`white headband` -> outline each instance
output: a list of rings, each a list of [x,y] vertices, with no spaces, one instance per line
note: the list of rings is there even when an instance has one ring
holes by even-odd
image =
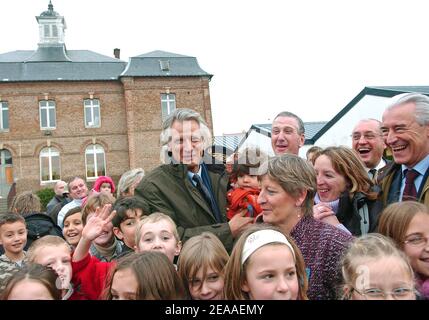
[[[241,263],[244,264],[251,254],[258,249],[263,246],[270,243],[281,243],[287,245],[291,251],[294,259],[296,261],[295,253],[292,246],[287,239],[284,234],[275,230],[268,229],[266,230],[261,230],[251,234],[246,240],[243,248],[242,255]]]

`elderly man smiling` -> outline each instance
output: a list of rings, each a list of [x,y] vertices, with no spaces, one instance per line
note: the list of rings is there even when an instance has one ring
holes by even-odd
[[[428,179],[429,171],[429,98],[424,95],[416,93],[405,93],[393,97],[383,115],[381,129],[386,143],[392,150],[394,163],[382,181],[383,201],[385,205],[398,201],[413,200],[429,205],[429,183]]]

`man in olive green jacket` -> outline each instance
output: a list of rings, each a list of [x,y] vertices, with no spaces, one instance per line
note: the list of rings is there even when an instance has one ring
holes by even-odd
[[[385,206],[394,202],[409,200],[416,200],[429,206],[429,195],[427,195],[429,188],[428,175],[429,177],[429,98],[425,95],[417,93],[406,93],[392,97],[388,104],[387,108],[383,113],[381,129],[385,140],[386,145],[390,147],[392,151],[394,162],[387,171],[381,183],[382,189],[382,199]]]
[[[166,156],[163,160],[165,164],[159,166],[145,176],[135,190],[135,196],[140,197],[146,202],[150,209],[150,213],[161,212],[170,216],[176,223],[182,242],[205,231],[209,231],[218,236],[227,250],[231,251],[234,239],[246,228],[251,224],[252,218],[244,217],[245,212],[241,215],[236,215],[228,223],[226,217],[226,207],[227,201],[226,196],[229,178],[222,164],[207,164],[202,161],[205,147],[210,144],[210,132],[201,116],[195,111],[188,109],[177,109],[165,119],[161,136],[161,157]],[[193,181],[197,175],[211,195],[211,199],[198,188],[198,182]]]

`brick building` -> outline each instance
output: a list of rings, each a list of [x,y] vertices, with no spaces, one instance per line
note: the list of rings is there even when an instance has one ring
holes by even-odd
[[[130,58],[128,63],[119,59],[119,50],[115,49],[115,58],[84,50],[67,50],[64,40],[65,19],[54,11],[51,2],[47,10],[36,17],[39,26],[40,40],[36,51],[16,51],[0,54],[0,197],[6,198],[12,183],[16,181],[16,191],[35,190],[51,185],[58,180],[67,180],[74,176],[86,177],[89,186],[100,175],[110,175],[116,182],[124,171],[137,167],[149,170],[159,164],[159,137],[162,120],[174,107],[191,108],[201,113],[211,128],[212,122],[209,89],[209,82],[212,76],[200,68],[196,58],[160,51],[155,51]]]

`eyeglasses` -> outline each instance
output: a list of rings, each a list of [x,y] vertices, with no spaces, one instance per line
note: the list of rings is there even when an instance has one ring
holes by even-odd
[[[370,141],[382,136],[381,134],[367,133],[366,132],[363,136],[365,140]],[[352,140],[357,141],[361,139],[362,135],[359,133],[355,133],[351,135],[352,139]]]
[[[410,300],[414,299],[413,294],[415,294],[415,290],[411,288],[405,288],[399,287],[401,288],[396,288],[392,291],[390,292],[386,292],[380,289],[376,288],[366,289],[362,291],[360,291],[355,288],[353,288],[353,290],[364,297],[368,300],[381,300],[386,299],[388,295],[391,295],[393,299],[398,300]]]
[[[408,244],[412,246],[419,247],[423,247],[427,245],[428,243],[429,237],[425,237],[418,235],[411,237],[403,242],[404,244]]]

